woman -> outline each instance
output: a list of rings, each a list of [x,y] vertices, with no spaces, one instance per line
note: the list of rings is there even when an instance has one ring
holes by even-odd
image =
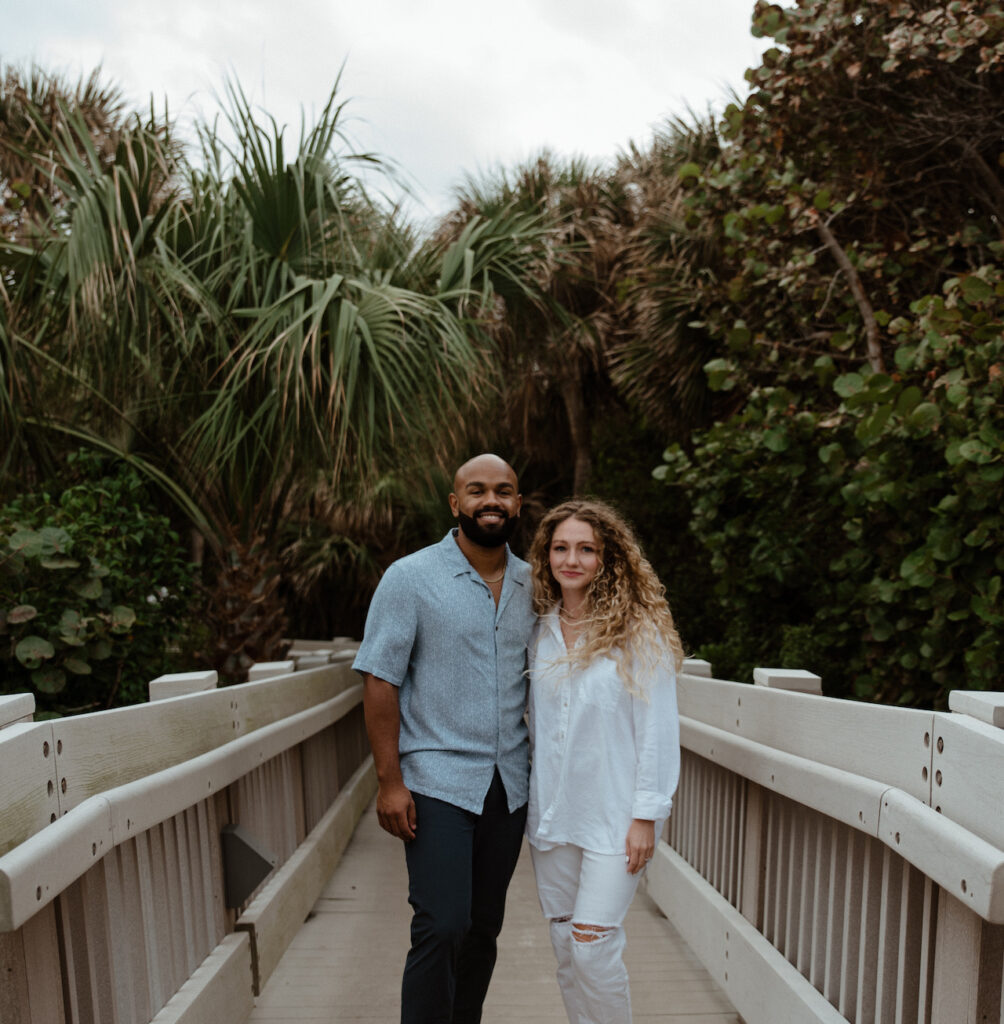
[[[668,814],[679,773],[679,732],[674,681],[683,653],[662,586],[626,524],[612,508],[594,501],[568,501],[547,513],[538,527],[530,552],[537,623],[531,643],[529,721],[532,757],[527,830],[542,909],[548,918],[566,1012],[570,1022],[631,1022],[628,976],[622,959],[625,944],[623,920]]]

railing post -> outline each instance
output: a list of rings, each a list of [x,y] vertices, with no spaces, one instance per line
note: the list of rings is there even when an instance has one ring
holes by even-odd
[[[1004,692],[990,692],[966,690],[954,690],[949,693],[949,707],[952,712],[964,714],[995,727],[1004,728]]]
[[[763,892],[763,883],[766,867],[764,856],[766,829],[766,803],[763,787],[747,779],[746,784],[745,818],[743,844],[740,912],[757,930],[761,930],[761,919]]]
[[[186,696],[215,689],[218,683],[218,673],[214,670],[167,674],[156,678],[149,683],[149,698],[151,702],[159,700],[181,696]]]
[[[753,673],[755,685],[817,695],[822,695],[821,677],[810,672],[802,670],[756,667]]]
[[[934,968],[932,1017],[931,1024],[977,1024],[1001,1018],[1002,962],[1004,958],[1004,926],[989,924],[942,888],[939,893],[938,918]]]
[[[35,709],[35,702],[34,695],[30,693],[23,693],[7,696],[0,696],[0,729],[12,725],[23,722],[32,722]]]

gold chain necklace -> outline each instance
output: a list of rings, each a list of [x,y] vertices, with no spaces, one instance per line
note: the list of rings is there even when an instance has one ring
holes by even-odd
[[[505,564],[500,575],[493,579],[488,579],[483,576],[479,572],[479,575],[483,582],[490,585],[501,581],[504,577],[506,570]]]

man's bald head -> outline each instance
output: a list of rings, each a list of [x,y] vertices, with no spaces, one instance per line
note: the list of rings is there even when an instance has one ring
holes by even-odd
[[[483,453],[470,459],[459,467],[456,471],[453,484],[455,494],[460,494],[466,483],[473,477],[494,477],[500,474],[508,474],[514,488],[518,489],[517,475],[511,465],[500,457],[492,453]]]

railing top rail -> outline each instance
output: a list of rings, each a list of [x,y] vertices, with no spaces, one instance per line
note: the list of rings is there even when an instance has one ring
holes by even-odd
[[[12,725],[0,731],[0,777],[4,778],[0,798],[0,855],[15,847],[91,797],[198,756],[337,695],[359,680],[346,663],[339,663],[230,687],[70,718]]]

